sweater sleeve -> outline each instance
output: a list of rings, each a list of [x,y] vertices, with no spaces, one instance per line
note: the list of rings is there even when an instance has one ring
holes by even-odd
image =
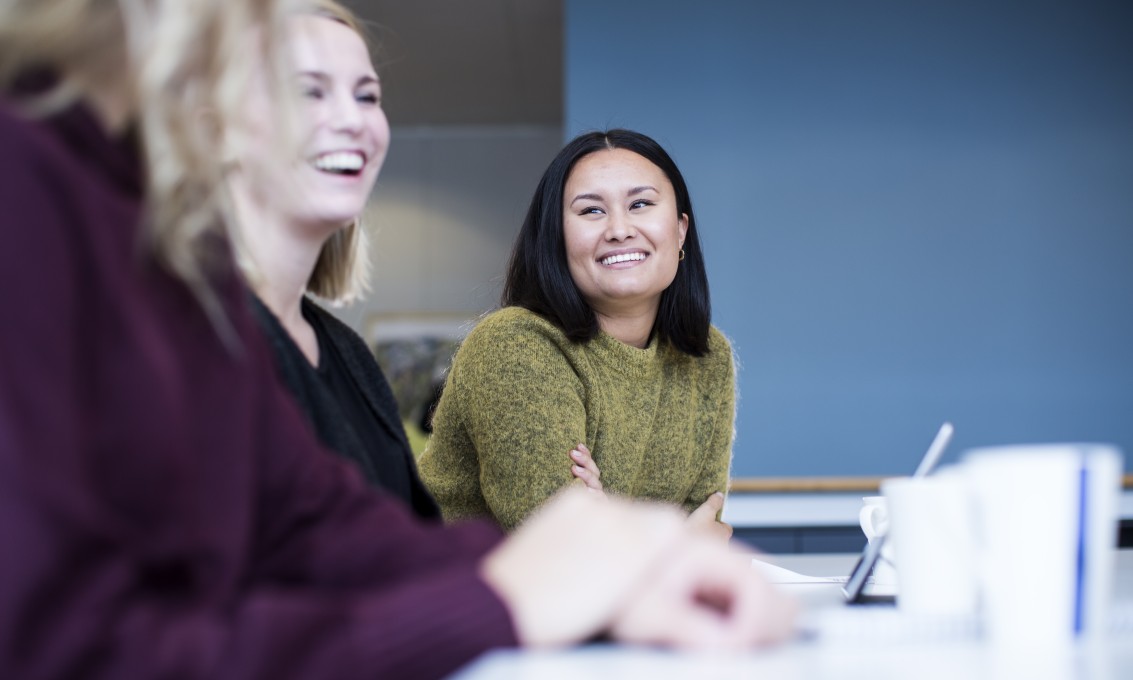
[[[712,428],[708,448],[704,452],[704,464],[684,504],[685,511],[691,512],[701,505],[710,495],[718,491],[726,494],[730,478],[736,402],[736,383],[734,355],[726,338],[716,329],[712,327],[710,338],[710,355],[712,377],[709,381],[711,387],[703,397],[711,417]]]
[[[81,673],[84,677],[258,678],[444,677],[490,648],[516,645],[508,610],[478,575],[478,558],[499,535],[482,524],[432,529],[415,523],[396,502],[368,491],[354,472],[328,454],[316,451],[304,428],[287,427],[287,417],[278,419],[259,449],[273,452],[257,493],[266,519],[256,532],[255,554],[230,599],[218,601],[202,592],[182,599],[176,562],[158,572],[140,562],[127,543],[121,545],[73,513],[85,506],[96,515],[106,513],[91,489],[67,469],[44,469],[41,462],[4,455],[0,487],[0,531],[6,544],[0,589],[0,630],[5,646],[0,652],[0,674],[4,677],[64,677]],[[72,470],[82,466],[78,456],[58,455]],[[23,437],[21,442],[38,447],[45,439]],[[161,581],[176,589],[162,596]],[[12,475],[14,465],[22,465],[21,476]]]
[[[484,502],[500,525],[510,531],[559,490],[574,482],[569,451],[579,443],[585,443],[587,419],[584,387],[563,350],[562,343],[569,342],[545,324],[523,317],[519,322],[482,324],[465,342],[453,363],[452,383],[457,393],[455,403],[479,461],[479,481]]]
[[[232,625],[232,638],[224,647],[233,653],[217,666],[234,677],[275,677],[308,675],[295,669],[310,669],[310,677],[357,677],[360,672],[372,677],[442,677],[490,648],[516,645],[509,614],[502,602],[479,577],[480,558],[499,541],[499,531],[487,524],[472,522],[448,527],[417,521],[401,503],[369,489],[356,471],[335,457],[317,451],[305,427],[281,427],[281,423],[300,421],[290,416],[291,402],[274,393],[268,395],[262,423],[260,514],[264,521],[257,531],[254,582],[268,585],[248,595]],[[302,588],[280,588],[278,584],[302,584]]]

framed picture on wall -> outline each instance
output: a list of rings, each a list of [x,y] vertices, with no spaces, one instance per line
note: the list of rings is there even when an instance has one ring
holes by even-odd
[[[434,406],[452,358],[460,342],[478,321],[478,317],[465,312],[399,312],[370,314],[366,319],[364,336],[390,384],[399,405],[400,414],[407,425],[416,425],[425,432],[429,431],[428,422],[430,406]]]

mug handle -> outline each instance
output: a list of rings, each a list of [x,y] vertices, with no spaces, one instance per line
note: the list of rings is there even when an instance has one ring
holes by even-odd
[[[876,514],[883,509],[880,505],[873,504],[869,505],[864,505],[859,512],[859,523],[867,539],[871,541],[883,532],[879,532],[876,521]]]

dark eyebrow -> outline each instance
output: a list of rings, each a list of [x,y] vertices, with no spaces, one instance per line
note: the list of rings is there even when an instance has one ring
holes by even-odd
[[[602,201],[606,200],[601,195],[592,193],[584,193],[576,196],[571,200],[571,205],[580,200],[589,200]],[[652,191],[656,193],[659,193],[657,189],[650,185],[641,185],[633,188],[627,192],[627,196],[634,196],[647,191]]]
[[[585,194],[580,194],[574,197],[571,202],[571,205],[580,200],[590,200],[601,201],[605,200],[600,195],[591,193],[583,193]]]

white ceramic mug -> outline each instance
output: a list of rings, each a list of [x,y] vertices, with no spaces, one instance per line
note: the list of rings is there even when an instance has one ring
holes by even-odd
[[[921,614],[975,616],[979,593],[975,559],[975,542],[966,479],[956,471],[942,470],[936,475],[917,478],[900,478],[885,480],[881,485],[890,513],[887,544],[892,546],[900,575],[900,587],[897,598],[899,610]]]

